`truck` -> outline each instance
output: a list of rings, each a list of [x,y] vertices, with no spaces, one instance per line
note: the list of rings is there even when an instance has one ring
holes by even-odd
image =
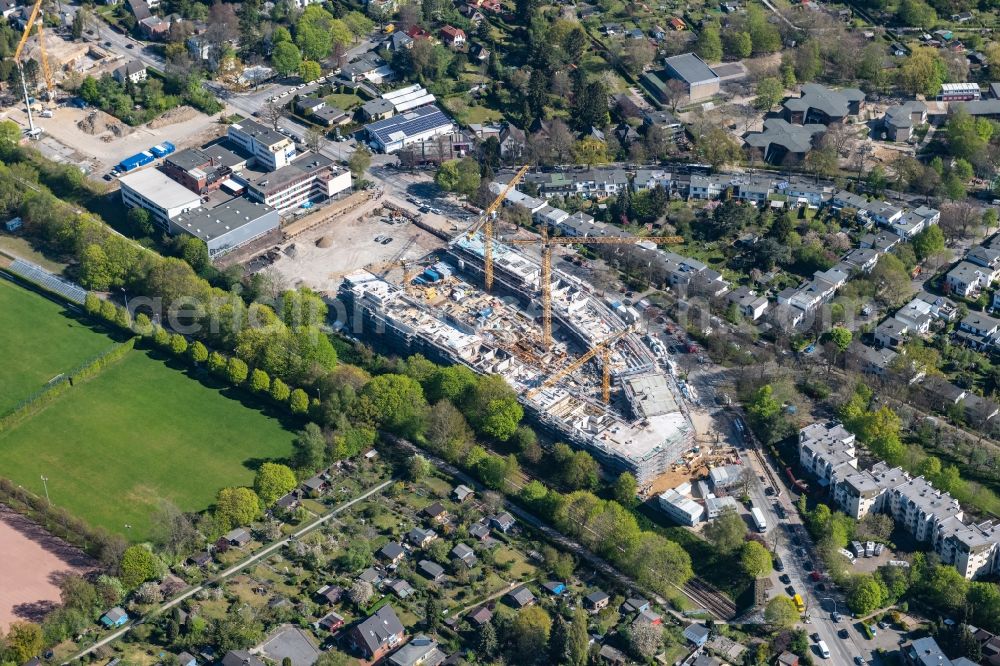
[[[161,158],[167,156],[175,151],[175,147],[170,141],[165,141],[151,147],[148,152],[152,153],[157,158]]]
[[[751,510],[751,517],[759,533],[764,533],[767,529],[767,524],[762,511],[758,507],[753,507]]]
[[[153,163],[156,159],[152,153],[145,151],[123,159],[116,168],[120,173],[126,173],[134,170],[140,167]]]

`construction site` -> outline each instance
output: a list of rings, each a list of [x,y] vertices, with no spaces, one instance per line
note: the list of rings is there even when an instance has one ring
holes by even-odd
[[[552,270],[517,248],[495,240],[490,243],[492,288],[487,292],[482,286],[486,271],[484,233],[459,234],[426,268],[407,266],[401,287],[370,271],[359,271],[345,276],[340,292],[353,334],[396,353],[420,353],[437,362],[465,364],[477,372],[499,374],[515,390],[529,415],[553,437],[588,451],[612,472],[631,471],[641,485],[649,484],[693,448],[694,429],[674,379],[659,366],[656,356],[633,328],[638,318],[631,308],[615,310],[581,280]],[[545,311],[550,312],[551,326],[547,329]],[[543,307],[547,295],[550,307]]]

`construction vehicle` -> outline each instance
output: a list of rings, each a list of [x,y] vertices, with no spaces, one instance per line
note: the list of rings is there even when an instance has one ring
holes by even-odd
[[[470,239],[478,232],[482,231],[482,237],[484,253],[484,290],[488,293],[492,290],[493,276],[492,245],[494,232],[493,223],[494,215],[500,207],[508,194],[521,180],[530,168],[530,165],[525,165],[520,168],[512,179],[507,183],[493,202],[486,208],[482,214],[464,233]]]
[[[610,402],[611,375],[610,364],[611,346],[631,330],[627,328],[609,338],[597,344],[570,364],[552,374],[538,386],[528,390],[525,394],[529,397],[550,386],[572,373],[599,354],[601,355],[602,375],[602,399],[605,404]]]
[[[554,245],[614,244],[636,244],[644,242],[649,242],[659,244],[682,244],[685,240],[680,236],[647,236],[605,237],[575,236],[549,237],[547,227],[543,227],[540,239],[512,239],[503,241],[510,244],[526,245],[537,244],[542,244],[541,286],[543,315],[542,330],[542,343],[544,347],[551,348],[552,342],[552,306],[551,302],[552,288],[552,254]],[[492,277],[492,268],[490,264],[490,276]]]
[[[46,101],[48,105],[45,110],[50,111],[47,116],[43,110],[43,117],[51,117],[51,107],[55,98],[55,88],[51,69],[48,62],[44,39],[43,20],[41,20],[41,10],[42,0],[35,0],[21,37],[17,45],[13,58],[18,71],[24,96],[29,127],[27,135],[34,139],[39,139],[42,130],[34,124],[32,112],[32,100],[29,96],[25,79],[21,57],[24,49],[33,27],[37,26],[40,59],[47,90]]]

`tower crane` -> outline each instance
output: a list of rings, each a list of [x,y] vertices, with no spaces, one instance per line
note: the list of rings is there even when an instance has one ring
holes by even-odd
[[[16,47],[13,58],[18,70],[24,95],[29,126],[28,135],[35,139],[39,137],[41,130],[34,125],[30,101],[26,84],[21,57],[24,49],[33,27],[37,26],[37,31],[40,59],[47,90],[47,98],[50,103],[54,99],[55,89],[52,73],[47,57],[44,37],[43,20],[40,20],[42,0],[35,0],[21,37]]]
[[[561,379],[574,372],[600,353],[602,361],[602,400],[606,405],[610,400],[610,362],[611,346],[631,330],[627,328],[598,343],[571,363],[551,375],[538,386],[528,390],[525,394],[529,397],[557,382]]]
[[[488,292],[492,289],[493,277],[492,244],[493,240],[493,215],[502,204],[506,196],[521,180],[530,168],[530,165],[525,165],[520,168],[512,179],[507,183],[493,202],[485,209],[483,213],[464,233],[469,239],[478,231],[482,231],[484,255],[484,283],[485,291]]]
[[[628,236],[624,237],[602,236],[571,236],[549,237],[546,227],[542,227],[541,239],[508,239],[505,243],[523,245],[542,244],[541,284],[543,316],[542,331],[542,344],[547,348],[551,347],[552,341],[552,284],[552,253],[555,245],[596,244],[636,244],[644,242],[650,242],[658,244],[682,244],[685,240],[680,236]]]

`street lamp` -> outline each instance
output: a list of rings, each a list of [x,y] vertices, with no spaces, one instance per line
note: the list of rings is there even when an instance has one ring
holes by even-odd
[[[837,611],[837,602],[835,598],[831,597],[823,597],[821,600],[827,601],[826,600],[833,602],[833,611],[834,615],[840,615]]]
[[[49,494],[47,489],[47,485],[48,477],[41,475],[40,478],[42,480],[45,493],[46,497],[47,503],[51,505],[51,500],[50,502]]]
[[[120,288],[123,294],[124,298],[124,302],[126,310],[129,310],[127,293],[124,287]]]

